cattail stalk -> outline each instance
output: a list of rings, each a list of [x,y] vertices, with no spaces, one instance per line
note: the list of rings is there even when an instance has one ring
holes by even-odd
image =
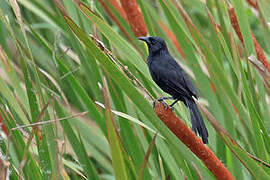
[[[263,50],[256,39],[253,33],[251,32],[252,37],[254,45],[258,60],[260,61],[270,74],[270,65],[267,60],[264,54]],[[231,7],[228,11],[231,23],[238,37],[243,45],[244,45],[243,37],[241,31],[240,32],[240,27],[238,23],[237,17],[236,16],[235,11],[233,7]]]
[[[108,1],[115,9],[115,11],[116,9],[118,13],[127,21],[127,19],[128,21],[127,16],[121,5],[117,0],[108,0]]]
[[[147,34],[147,28],[143,19],[142,14],[140,10],[138,4],[137,6],[136,0],[120,0],[122,6],[127,16],[129,24],[130,24],[132,30],[136,37],[141,36],[146,36]]]
[[[255,2],[251,0],[247,0],[247,3],[252,7],[256,9],[258,8],[258,2],[255,0],[257,2]]]
[[[104,9],[110,17],[117,25],[129,41],[132,42],[132,39],[131,38],[124,28],[118,20],[116,16],[111,11],[107,5],[104,0],[99,0],[100,4],[102,5]],[[118,6],[114,3],[115,4],[112,4],[114,7],[120,14],[123,18],[127,20],[127,18],[125,12],[124,13],[123,8],[121,13],[118,9],[118,8],[122,9],[121,8],[119,3]],[[111,0],[109,1],[113,1],[115,0]],[[116,3],[118,3],[117,1]]]
[[[161,102],[157,102],[155,105],[155,111],[157,115],[163,122],[178,138],[180,140],[199,158],[218,180],[233,180],[235,179],[232,175],[221,162],[211,150],[204,144],[203,143],[201,139],[195,135],[187,125],[176,116],[170,108],[166,108]]]
[[[8,136],[8,131],[6,127],[3,119],[1,115],[1,112],[0,115],[0,130],[1,130],[6,134],[4,135]]]

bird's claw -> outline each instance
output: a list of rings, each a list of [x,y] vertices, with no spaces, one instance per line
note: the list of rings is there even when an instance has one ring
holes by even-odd
[[[163,97],[160,97],[157,99],[158,102],[161,102],[165,108],[166,110],[168,106],[168,104],[165,102]],[[155,102],[154,103],[155,103]],[[154,104],[155,105],[155,104]]]
[[[173,112],[175,110],[173,106],[172,108],[171,104],[169,107]]]
[[[166,109],[170,106],[164,101],[160,101],[163,105],[165,108]]]
[[[159,97],[157,100],[157,101],[162,103],[166,110],[168,107],[172,110],[173,112],[174,110],[174,108],[170,105],[169,105],[165,102],[163,97]],[[155,100],[153,103],[153,109],[155,106]]]
[[[158,101],[162,103],[166,110],[168,108],[169,106],[166,102],[162,100],[163,101],[159,100]],[[156,102],[157,101],[153,101],[152,105],[153,107],[154,108],[155,108]],[[171,110],[171,107],[170,108]]]

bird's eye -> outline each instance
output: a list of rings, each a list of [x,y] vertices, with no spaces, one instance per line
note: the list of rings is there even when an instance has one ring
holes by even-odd
[[[154,39],[153,38],[149,38],[150,43],[153,44],[154,44]]]

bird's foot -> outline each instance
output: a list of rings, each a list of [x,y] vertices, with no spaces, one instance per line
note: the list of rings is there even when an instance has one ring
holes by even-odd
[[[175,110],[173,106],[169,105],[169,107],[173,112]]]
[[[163,101],[169,99],[175,99],[172,97],[160,97],[156,100],[161,101]]]
[[[165,109],[166,109],[170,106],[164,101],[158,101],[162,103]]]
[[[166,110],[169,106],[165,101],[161,101],[161,102],[165,108]]]
[[[168,107],[173,111],[174,111],[173,105],[175,104],[169,105],[163,100],[167,99],[171,99],[173,97],[159,97],[157,100],[157,101],[162,103],[166,110]],[[155,107],[155,102],[153,102],[153,107]]]
[[[169,106],[166,102],[162,100],[158,100],[158,102],[161,102],[165,108],[166,110]],[[157,101],[153,101],[152,105],[153,107],[154,108],[155,108],[156,102]]]

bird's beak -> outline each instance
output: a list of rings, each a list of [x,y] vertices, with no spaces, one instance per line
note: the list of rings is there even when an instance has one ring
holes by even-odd
[[[148,43],[149,39],[148,41],[148,37],[139,37],[136,39],[138,39],[147,43]]]

